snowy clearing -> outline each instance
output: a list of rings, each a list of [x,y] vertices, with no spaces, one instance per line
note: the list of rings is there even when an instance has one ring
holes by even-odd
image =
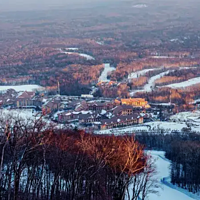
[[[176,83],[168,85],[162,86],[163,87],[178,88],[188,87],[193,85],[198,84],[200,83],[200,77],[195,78],[191,79],[190,79],[186,81],[178,83]]]
[[[136,8],[145,8],[149,7],[145,4],[136,4],[138,5],[134,5],[131,7]]]
[[[74,51],[79,50],[79,48],[75,48],[71,47],[73,48],[65,48],[66,50],[70,50]]]
[[[166,71],[156,75],[150,78],[148,82],[143,88],[144,89],[138,90],[134,90],[130,92],[130,95],[133,96],[138,92],[151,92],[154,88],[155,90],[155,81],[167,75],[168,73],[173,72],[176,70],[174,69],[170,69]],[[173,88],[184,87],[190,86],[195,84],[200,83],[200,77],[192,79],[190,79],[190,80],[179,83],[173,84],[162,86],[163,87],[169,87]],[[179,70],[195,68],[197,67],[182,67],[177,70]],[[161,67],[160,69],[162,69]]]
[[[62,53],[70,55],[75,55],[80,56],[86,58],[86,60],[95,60],[95,58],[90,55],[82,53],[74,52],[63,51],[62,49],[56,49],[60,51],[60,53]],[[77,48],[66,48],[66,50],[68,50],[75,51],[79,49]]]
[[[158,59],[162,59],[173,58],[177,58],[173,56],[151,56],[151,58]]]
[[[147,72],[152,71],[158,70],[162,68],[153,68],[151,69],[145,69],[140,71],[132,72],[132,73],[128,75],[128,79],[138,78],[139,77],[146,74]]]
[[[100,76],[98,80],[100,82],[101,81],[105,82],[109,82],[110,81],[107,77],[108,73],[113,71],[117,69],[113,67],[110,67],[112,66],[108,63],[105,63],[104,65],[104,69]]]
[[[76,55],[86,58],[88,60],[95,60],[95,58],[87,54],[80,53],[72,52],[64,52],[65,54],[72,55]]]
[[[196,132],[200,132],[200,111],[196,111],[194,112],[182,112],[172,116],[169,118],[174,122],[178,123],[183,122],[186,124],[186,122],[188,126],[191,127],[191,130]]]
[[[160,185],[160,189],[159,187],[158,190],[159,194],[150,194],[149,196],[149,200],[192,200],[194,199],[190,197],[186,194],[189,192],[185,191],[185,193],[184,193],[178,190],[181,188],[177,188],[175,189],[166,185],[162,182],[160,181],[164,178],[169,178],[170,176],[170,167],[171,163],[164,157],[165,152],[161,151],[150,151],[148,152],[152,157],[154,161],[155,159],[155,164],[157,173],[154,178],[158,180]]]
[[[173,120],[177,122],[179,121],[180,122],[186,122],[184,121],[191,122],[199,122],[200,124],[200,111],[197,111],[193,112],[183,112],[177,113],[177,114],[170,117],[171,120]]]
[[[166,71],[161,73],[154,76],[150,78],[148,82],[144,87],[142,90],[135,90],[130,93],[131,96],[133,96],[138,92],[151,92],[153,88],[154,90],[155,86],[155,82],[156,80],[161,78],[166,75],[170,72],[176,71],[174,70],[168,70]]]
[[[110,129],[98,131],[95,132],[98,134],[109,134],[120,135],[128,133],[135,133],[148,131],[150,133],[161,133],[161,132],[166,134],[169,133],[176,131],[181,132],[181,131],[183,128],[187,128],[187,126],[185,122],[172,122],[154,121],[156,122],[151,122],[145,123],[141,125],[137,125],[126,127]],[[199,130],[200,132],[200,129]]]
[[[35,119],[40,117],[40,116],[37,112],[33,112],[35,111],[31,109],[24,109],[14,110],[2,109],[4,110],[0,110],[0,117],[5,119],[10,120],[14,122],[16,120],[21,120],[26,123],[31,121],[31,122],[35,120]]]
[[[41,86],[37,85],[18,85],[16,86],[0,86],[0,91],[5,91],[9,89],[13,89],[18,92],[23,91],[30,91],[28,92],[37,91],[35,90],[41,91],[45,90],[45,88]]]

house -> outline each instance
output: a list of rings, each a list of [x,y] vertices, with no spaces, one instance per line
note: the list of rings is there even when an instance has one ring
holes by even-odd
[[[101,121],[100,129],[102,130],[109,129],[117,128],[122,127],[128,126],[136,124],[142,124],[143,122],[143,117],[137,114],[131,114],[133,115],[121,116],[117,116],[110,119],[106,119]]]
[[[28,92],[26,91],[21,93],[17,96],[16,100],[16,104],[17,108],[27,107],[31,106],[35,106],[33,104],[33,97],[35,96],[35,92]]]
[[[62,123],[66,123],[66,122],[75,118],[74,114],[72,113],[74,112],[61,112],[63,113],[59,113],[58,116],[58,122]]]
[[[105,110],[109,110],[113,108],[114,108],[115,104],[114,106],[114,103],[110,102],[92,102],[87,104],[88,106],[88,110],[97,111]]]
[[[61,100],[57,99],[52,99],[54,100],[51,100],[47,102],[42,106],[42,110],[43,114],[52,114],[59,110],[59,109],[61,105]]]
[[[142,107],[147,109],[151,107],[150,106],[146,100],[142,98],[129,98],[125,99],[116,99],[115,101],[116,105],[130,105],[136,107]]]
[[[83,94],[82,93],[81,98],[89,99],[94,98],[94,96],[90,94]]]
[[[6,107],[9,106],[14,107],[16,104],[16,98],[18,95],[18,94],[15,90],[11,89],[9,89],[4,93],[0,93],[0,107],[4,107],[2,106]]]
[[[112,113],[115,115],[132,115],[133,113],[133,106],[127,105],[118,105],[120,106],[115,106],[117,107],[113,108]]]
[[[101,115],[95,113],[93,114],[83,114],[79,115],[79,123],[85,124],[88,123],[99,122],[101,119]]]

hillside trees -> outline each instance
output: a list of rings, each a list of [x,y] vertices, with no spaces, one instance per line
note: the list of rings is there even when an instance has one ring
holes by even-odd
[[[40,117],[31,122],[19,119],[5,120],[1,119],[1,136],[0,153],[3,159],[1,159],[1,167],[0,191],[2,199],[17,200],[30,199],[34,200],[39,199],[67,199],[72,200],[85,199],[89,200],[124,199],[130,192],[130,188],[136,190],[132,183],[143,186],[137,191],[137,195],[129,195],[129,199],[136,200],[139,195],[145,199],[150,183],[150,175],[154,169],[149,163],[149,158],[144,152],[144,147],[135,141],[134,137],[99,136],[88,134],[82,131],[59,130],[44,123]]]

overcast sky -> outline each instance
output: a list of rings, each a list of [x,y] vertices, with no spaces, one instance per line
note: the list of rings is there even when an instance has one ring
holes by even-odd
[[[0,0],[0,10],[3,11],[9,11],[30,10],[34,10],[41,9],[39,10],[45,9],[49,9],[62,7],[66,7],[70,6],[71,7],[78,6],[82,6],[85,4],[92,3],[92,4],[96,3],[100,3],[103,1],[105,2],[105,0],[4,0]],[[111,0],[106,0],[109,1],[113,1]]]

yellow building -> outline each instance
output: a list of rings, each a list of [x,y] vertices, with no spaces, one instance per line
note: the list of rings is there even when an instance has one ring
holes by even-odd
[[[136,107],[150,108],[150,106],[146,100],[142,98],[128,98],[126,99],[116,99],[115,102],[117,104],[126,105],[130,105]]]

